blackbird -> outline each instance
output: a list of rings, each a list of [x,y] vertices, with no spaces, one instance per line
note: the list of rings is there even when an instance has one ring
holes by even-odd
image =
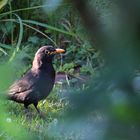
[[[30,104],[33,104],[38,112],[39,112],[39,109],[37,107],[39,101],[46,98],[48,96],[52,89],[54,84],[55,78],[55,71],[53,67],[52,61],[55,54],[62,53],[65,51],[62,49],[55,49],[54,47],[50,46],[44,46],[40,48],[36,53],[33,61],[31,70],[30,70],[20,79],[15,82],[9,89],[8,95],[8,99],[12,100],[16,102],[24,104],[24,107],[27,109]]]

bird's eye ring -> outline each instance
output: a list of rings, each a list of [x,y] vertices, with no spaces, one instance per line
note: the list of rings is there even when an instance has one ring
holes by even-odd
[[[49,54],[50,53],[46,50],[45,49],[45,54]]]

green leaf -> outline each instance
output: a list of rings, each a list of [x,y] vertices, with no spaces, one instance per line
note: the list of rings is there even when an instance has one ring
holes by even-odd
[[[11,49],[11,45],[8,45],[0,43],[0,47],[5,49],[9,49],[10,50]]]
[[[30,20],[22,20],[23,22],[33,24],[47,28],[51,30],[52,30],[62,33],[72,36],[76,37],[76,34],[72,33],[74,32],[69,32],[62,29],[57,28],[47,24],[41,23],[36,21]]]
[[[9,60],[10,63],[14,58],[16,54],[19,50],[22,40],[23,36],[23,24],[21,18],[17,15],[15,13],[15,15],[18,19],[20,27],[18,41],[17,42],[16,49],[13,53],[10,59]]]
[[[8,0],[1,0],[0,3],[0,10],[2,8],[7,4]]]

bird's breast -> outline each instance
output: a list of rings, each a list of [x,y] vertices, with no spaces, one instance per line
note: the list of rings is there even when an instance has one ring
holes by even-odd
[[[47,97],[51,91],[53,87],[55,79],[55,73],[50,73],[52,74],[48,73],[43,73],[39,75],[38,80],[36,87],[37,92],[38,91],[40,98],[40,100]]]

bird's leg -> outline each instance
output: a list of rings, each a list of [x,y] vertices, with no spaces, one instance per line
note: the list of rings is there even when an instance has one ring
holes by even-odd
[[[28,105],[24,104],[25,112],[25,114],[28,114],[29,112]]]
[[[24,108],[27,109],[28,109],[28,105],[24,104]]]
[[[34,103],[34,106],[39,114],[40,114],[40,111],[37,106],[38,104],[39,103]]]
[[[34,105],[36,109],[39,114],[40,117],[45,120],[46,119],[44,114],[42,113],[44,112],[40,112],[40,111],[37,107],[38,103],[34,103]]]

